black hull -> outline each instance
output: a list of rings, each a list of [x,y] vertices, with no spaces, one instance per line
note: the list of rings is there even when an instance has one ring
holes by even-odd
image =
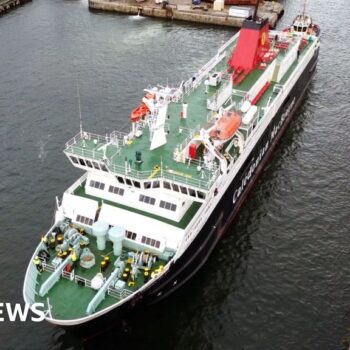
[[[70,331],[92,335],[91,330],[106,330],[112,327],[118,319],[124,318],[136,306],[153,304],[165,298],[181,286],[193,276],[203,265],[218,242],[236,217],[241,207],[248,196],[256,181],[271,157],[278,143],[292,119],[295,112],[302,102],[315,70],[318,57],[318,49],[291,91],[240,170],[221,198],[218,204],[197,236],[183,254],[156,283],[130,301],[102,316],[81,325],[64,327]],[[220,188],[217,193],[220,195]]]

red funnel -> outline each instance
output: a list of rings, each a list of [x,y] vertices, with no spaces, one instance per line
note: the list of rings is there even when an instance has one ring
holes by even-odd
[[[241,31],[240,31],[237,45],[233,52],[231,57],[228,62],[229,70],[234,71],[233,78],[233,82],[237,84],[252,70],[261,62],[264,54],[268,51],[270,46],[268,30],[269,30],[268,20],[256,21],[247,18],[243,23]]]

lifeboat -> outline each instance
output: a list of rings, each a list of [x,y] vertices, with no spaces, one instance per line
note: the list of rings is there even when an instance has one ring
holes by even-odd
[[[138,122],[141,118],[145,117],[148,112],[149,112],[149,108],[147,107],[145,103],[142,102],[140,105],[131,111],[130,118],[132,122]]]
[[[233,136],[238,129],[241,123],[241,117],[238,113],[231,111],[225,111],[221,117],[218,120],[216,124],[213,128],[209,133],[210,138],[214,140],[226,141],[233,137]]]

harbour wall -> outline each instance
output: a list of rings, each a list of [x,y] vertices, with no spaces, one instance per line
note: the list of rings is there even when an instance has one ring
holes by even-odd
[[[7,12],[32,0],[0,0],[0,15],[1,15]]]
[[[235,27],[241,27],[243,22],[243,18],[230,16],[228,15],[229,6],[225,6],[224,11],[214,11],[210,8],[210,4],[202,6],[192,6],[185,4],[180,0],[170,3],[164,8],[160,5],[155,4],[155,0],[147,0],[141,3],[134,0],[118,0],[114,1],[102,0],[89,0],[89,8],[95,10],[108,11],[128,14],[129,15],[137,15],[153,17],[199,23]],[[267,2],[259,7],[258,15],[264,18],[268,18],[271,28],[275,27],[279,18],[283,15],[283,6],[278,3],[271,3]]]

